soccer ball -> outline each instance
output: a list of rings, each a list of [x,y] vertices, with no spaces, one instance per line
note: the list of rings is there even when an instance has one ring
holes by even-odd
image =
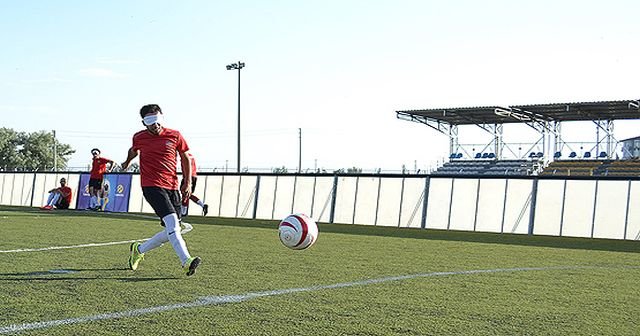
[[[314,220],[303,214],[292,214],[283,219],[279,224],[279,238],[283,245],[291,249],[298,250],[306,249],[313,245],[317,239],[318,235],[318,228],[316,223]]]

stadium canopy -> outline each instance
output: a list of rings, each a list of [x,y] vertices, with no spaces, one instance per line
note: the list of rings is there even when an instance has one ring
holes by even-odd
[[[525,105],[517,105],[505,107],[496,106],[423,109],[417,110],[396,111],[398,117],[407,116],[422,119],[430,119],[435,122],[446,123],[452,125],[470,125],[516,123],[520,123],[532,121],[581,121],[604,120],[639,119],[640,115],[638,110],[639,100],[623,100],[617,101],[541,104]]]
[[[467,125],[477,125],[493,135],[494,139],[481,150],[481,152],[493,150],[497,159],[503,159],[502,155],[505,144],[502,138],[502,125],[506,124],[521,123],[529,125],[541,134],[541,138],[528,151],[537,146],[542,148],[543,159],[548,162],[551,154],[557,158],[563,146],[560,130],[560,122],[577,121],[593,121],[597,126],[595,147],[588,151],[594,150],[601,158],[601,153],[606,153],[606,158],[611,158],[614,150],[613,125],[613,120],[640,119],[640,99],[586,102],[541,104],[504,106],[461,107],[453,108],[436,108],[413,110],[395,111],[398,119],[422,123],[450,136],[450,159],[459,150],[465,152],[467,158],[474,156],[464,150],[458,142],[458,126]]]

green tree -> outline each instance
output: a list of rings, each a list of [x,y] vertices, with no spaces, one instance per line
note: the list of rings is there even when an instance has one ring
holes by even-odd
[[[75,152],[70,145],[61,143],[55,138],[51,132],[39,131],[31,133],[19,132],[6,128],[0,128],[0,167],[5,170],[14,170],[18,169],[31,170],[42,170],[53,169],[54,163],[54,141],[56,145],[57,167],[58,170],[66,168],[69,156]]]
[[[4,170],[9,169],[13,170],[17,167],[23,166],[21,158],[18,151],[19,147],[18,133],[11,129],[2,127],[4,128],[0,128],[0,169]]]

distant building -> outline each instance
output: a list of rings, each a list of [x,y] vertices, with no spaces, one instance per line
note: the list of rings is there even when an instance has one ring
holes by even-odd
[[[622,159],[636,159],[640,158],[640,136],[632,138],[626,139],[625,139],[621,141],[623,145],[622,150],[623,155]]]

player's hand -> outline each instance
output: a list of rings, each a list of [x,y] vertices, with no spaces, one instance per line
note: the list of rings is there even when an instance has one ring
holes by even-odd
[[[185,199],[189,198],[191,195],[191,183],[190,183],[186,182],[188,183],[183,183],[181,184],[181,188],[182,198]]]
[[[129,162],[127,161],[126,161],[122,163],[121,166],[122,171],[126,171],[127,170],[129,166]]]

